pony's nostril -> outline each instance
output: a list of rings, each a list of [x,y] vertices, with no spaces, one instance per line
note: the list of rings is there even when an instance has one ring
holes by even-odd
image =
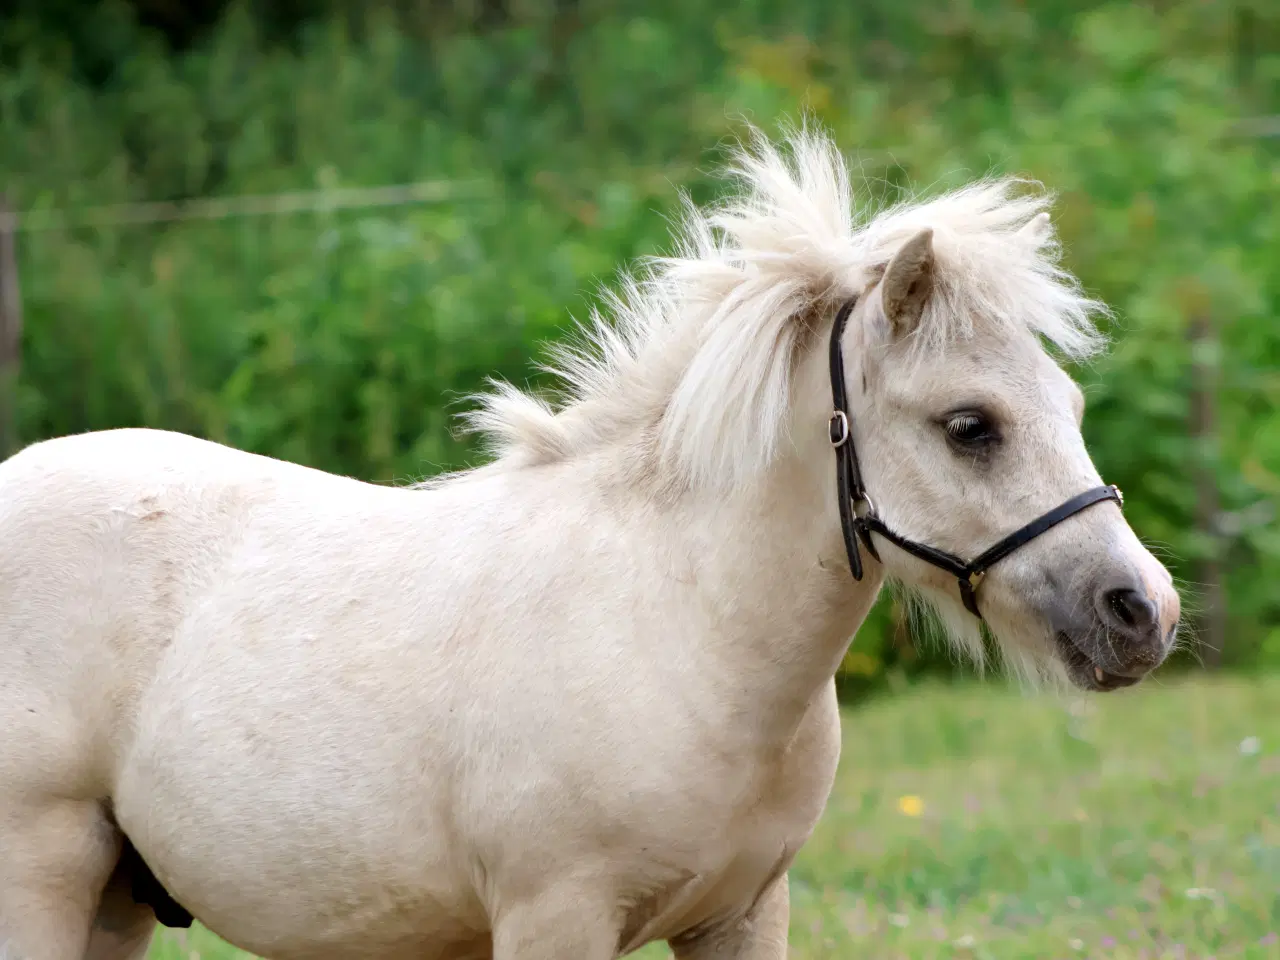
[[[1126,595],[1129,591],[1113,591],[1108,598],[1109,607],[1119,620],[1131,627],[1135,625],[1135,616],[1127,599]]]
[[[1154,604],[1140,592],[1126,587],[1107,591],[1104,598],[1105,607],[1119,624],[1131,630],[1146,630],[1157,622],[1157,612]]]

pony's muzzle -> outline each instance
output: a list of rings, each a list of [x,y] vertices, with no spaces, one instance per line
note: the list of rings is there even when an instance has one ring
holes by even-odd
[[[1059,655],[1076,684],[1098,690],[1110,690],[1131,685],[1164,662],[1176,639],[1180,606],[1177,594],[1170,583],[1143,576],[1144,571],[1126,566],[1106,572],[1086,594],[1087,599],[1080,598],[1069,606],[1075,616],[1055,616]]]
[[[1106,649],[1098,651],[1099,665],[1109,672],[1128,677],[1141,676],[1162,663],[1170,650],[1177,628],[1177,621],[1166,625],[1161,615],[1159,598],[1151,595],[1137,578],[1127,578],[1117,583],[1104,584],[1095,592],[1094,603],[1095,614],[1105,633]]]

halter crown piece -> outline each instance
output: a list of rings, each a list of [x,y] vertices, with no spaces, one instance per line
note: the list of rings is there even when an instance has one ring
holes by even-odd
[[[1096,487],[1073,497],[1002,539],[969,562],[934,547],[907,539],[893,532],[878,516],[862,479],[848,409],[841,338],[848,319],[857,302],[856,297],[845,302],[836,315],[831,336],[829,353],[833,408],[829,423],[829,436],[836,455],[838,503],[844,542],[852,575],[859,582],[864,575],[859,548],[859,540],[874,558],[881,559],[871,535],[876,534],[908,553],[956,577],[964,607],[980,620],[984,619],[978,608],[976,591],[988,570],[1001,560],[1064,520],[1098,503],[1110,500],[1123,506],[1123,496],[1118,487],[1111,485]]]

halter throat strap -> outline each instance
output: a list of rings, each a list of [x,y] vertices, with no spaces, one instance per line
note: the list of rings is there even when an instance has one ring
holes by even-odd
[[[1113,484],[1096,487],[1073,497],[1005,537],[970,561],[934,547],[905,538],[891,530],[878,516],[862,478],[848,408],[842,341],[843,331],[858,300],[855,296],[844,303],[835,316],[829,347],[829,360],[833,410],[829,423],[829,438],[836,455],[837,494],[842,532],[850,569],[855,580],[861,581],[864,572],[859,547],[859,541],[878,562],[880,557],[872,535],[878,535],[900,549],[956,577],[962,601],[968,611],[981,620],[976,591],[988,570],[1001,560],[1066,519],[1098,503],[1110,501],[1123,505],[1123,494]]]

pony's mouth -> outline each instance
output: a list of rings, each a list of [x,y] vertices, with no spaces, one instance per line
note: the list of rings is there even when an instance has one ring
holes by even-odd
[[[1058,632],[1055,637],[1060,658],[1067,670],[1070,679],[1077,687],[1096,692],[1108,692],[1132,686],[1140,681],[1141,677],[1125,676],[1111,673],[1105,670],[1088,654],[1083,651],[1064,632]]]

